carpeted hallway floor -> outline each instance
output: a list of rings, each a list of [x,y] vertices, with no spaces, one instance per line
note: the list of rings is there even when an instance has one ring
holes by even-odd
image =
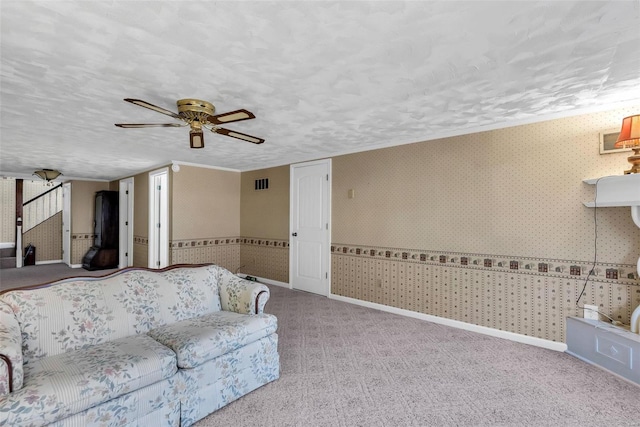
[[[81,268],[71,268],[61,262],[54,264],[48,264],[32,266],[27,266],[19,268],[0,269],[0,291],[13,288],[34,285],[42,284],[69,277],[78,276],[100,276],[110,274],[118,269],[113,269],[89,271]]]

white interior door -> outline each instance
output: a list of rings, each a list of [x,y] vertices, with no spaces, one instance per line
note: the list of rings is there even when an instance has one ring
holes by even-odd
[[[133,265],[133,222],[134,178],[120,179],[119,186],[119,268],[124,268]]]
[[[70,232],[71,226],[71,183],[65,183],[62,187],[63,206],[62,213],[62,260],[66,265],[71,266],[71,236]]]
[[[290,174],[290,284],[292,288],[327,296],[330,289],[330,195],[331,159],[291,165]]]
[[[168,234],[169,227],[168,220],[168,167],[163,169],[149,173],[149,231],[148,264],[148,268],[163,268],[169,265],[168,254],[169,241]]]

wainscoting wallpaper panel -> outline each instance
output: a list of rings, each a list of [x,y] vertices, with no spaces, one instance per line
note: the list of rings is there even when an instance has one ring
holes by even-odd
[[[634,272],[635,266],[598,263],[595,267],[596,275],[585,282],[593,264],[578,261],[536,258],[502,257],[488,254],[458,253],[334,244],[332,248],[332,293],[362,300],[493,328],[560,342],[565,342],[565,317],[582,315],[582,310],[576,307],[576,301],[586,283],[585,292],[579,304],[596,304],[600,311],[628,325],[632,310],[640,303],[640,285]],[[616,272],[618,279],[607,278],[608,273],[610,277]]]
[[[148,267],[148,238],[144,236],[134,235],[133,250],[133,266],[138,267]]]
[[[0,243],[15,243],[15,179],[2,177],[0,180]]]
[[[71,265],[78,265],[82,264],[82,260],[84,256],[87,252],[93,245],[95,237],[95,234],[71,234]]]
[[[24,249],[31,243],[36,249],[36,262],[56,260],[62,260],[62,212],[60,212],[39,224],[23,234],[23,249],[21,253],[24,254]]]
[[[223,267],[233,272],[237,270],[240,265],[240,239],[236,237],[225,237],[221,238],[210,238],[202,239],[176,240],[170,242],[170,264],[180,264],[185,263],[189,264],[212,263]]]
[[[245,274],[269,279],[287,283],[289,282],[289,240],[280,240],[243,237],[239,239],[241,244],[240,257],[240,267],[239,272]]]

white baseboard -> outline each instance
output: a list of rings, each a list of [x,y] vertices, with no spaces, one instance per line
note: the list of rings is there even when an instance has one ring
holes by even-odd
[[[567,344],[548,340],[496,329],[432,315],[425,314],[412,311],[342,296],[330,293],[327,297],[340,301],[362,306],[430,322],[491,336],[561,352],[567,351]],[[261,283],[284,287],[288,289],[292,289],[289,283],[282,282],[254,276]],[[237,275],[244,278],[251,275],[239,273]]]
[[[82,268],[82,264],[70,264],[69,267],[72,268]]]
[[[244,278],[248,276],[254,277],[261,283],[267,284],[284,287],[290,289],[290,285],[287,283],[274,280],[255,276],[249,275],[242,273],[237,273],[237,276]]]
[[[0,242],[0,249],[13,248],[15,248],[15,242]]]
[[[539,338],[491,328],[472,324],[455,320],[416,312],[398,308],[342,296],[333,294],[329,294],[329,298],[353,304],[414,318],[440,324],[504,339],[557,351],[564,352],[568,349],[566,344]]]
[[[35,265],[39,265],[56,264],[61,263],[64,261],[60,259],[61,260],[53,260],[37,261],[36,260]]]

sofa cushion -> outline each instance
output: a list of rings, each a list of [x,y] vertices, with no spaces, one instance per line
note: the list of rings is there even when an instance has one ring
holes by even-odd
[[[175,354],[171,350],[145,335],[141,334],[124,338],[45,358],[25,364],[25,380],[22,388],[4,397],[0,410],[0,425],[45,425],[130,392],[170,377],[177,371]]]
[[[153,329],[147,334],[173,350],[177,354],[178,367],[183,368],[195,368],[203,363],[267,336],[275,332],[277,328],[277,320],[275,316],[265,313],[251,316],[232,312],[220,311]]]

